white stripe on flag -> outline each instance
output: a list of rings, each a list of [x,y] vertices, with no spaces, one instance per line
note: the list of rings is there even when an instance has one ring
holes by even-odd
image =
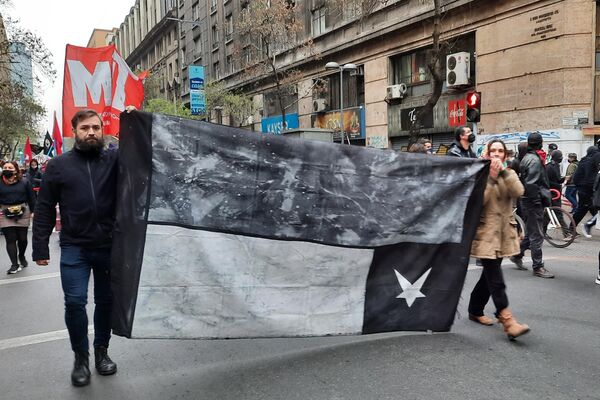
[[[373,253],[372,249],[351,249],[302,242],[270,240],[159,225],[148,225],[144,258],[133,325],[132,337],[207,338],[228,338],[302,336],[361,333],[363,321],[365,286]]]

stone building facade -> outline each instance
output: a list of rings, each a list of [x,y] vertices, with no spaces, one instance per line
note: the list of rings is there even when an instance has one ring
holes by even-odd
[[[163,98],[178,103],[181,97],[181,68],[180,64],[181,56],[181,28],[178,22],[178,3],[183,5],[183,0],[135,0],[134,4],[121,25],[117,29],[112,41],[133,71],[150,71],[150,77],[146,81],[146,89],[147,97],[154,98]]]
[[[452,86],[445,82],[442,94],[420,134],[432,139],[436,148],[450,144],[462,103],[468,90],[476,90],[482,94],[481,119],[477,126],[479,148],[491,137],[500,136],[515,145],[531,131],[540,130],[548,141],[557,142],[562,149],[582,154],[600,132],[600,102],[598,44],[598,4],[591,0],[442,0],[441,39],[449,44],[449,54],[464,53],[469,55],[470,72],[465,84]],[[304,20],[304,35],[299,35],[299,42],[310,38],[319,57],[308,57],[292,48],[282,50],[276,60],[281,69],[294,68],[302,72],[291,100],[293,114],[300,129],[317,127],[339,129],[339,72],[325,70],[325,63],[334,61],[341,65],[352,62],[358,69],[343,73],[345,131],[351,133],[351,142],[360,145],[401,148],[406,145],[411,114],[426,102],[431,91],[430,77],[426,68],[427,50],[432,44],[433,0],[393,0],[385,3],[368,16],[361,18],[346,9],[341,15],[327,15],[327,1],[297,0],[296,4]],[[233,28],[248,0],[180,0],[175,13],[180,20],[182,96],[184,102],[189,101],[186,68],[190,65],[204,65],[207,79],[224,81],[229,88],[242,91],[253,96],[257,109],[251,128],[265,131],[264,120],[277,121],[278,111],[272,104],[273,82],[267,78],[248,77],[231,59],[237,38]],[[121,47],[133,62],[142,41],[147,41],[144,29],[135,28],[136,11],[132,11],[120,29],[138,33],[120,35]],[[401,85],[404,91],[401,97],[390,96],[388,86]]]
[[[118,29],[114,28],[110,30],[95,28],[90,36],[86,47],[91,48],[96,48],[106,46],[112,43],[116,33]]]

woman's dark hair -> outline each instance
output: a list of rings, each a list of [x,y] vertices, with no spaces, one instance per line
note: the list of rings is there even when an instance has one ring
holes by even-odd
[[[518,157],[519,161],[521,161],[528,151],[528,143],[526,142],[520,142],[518,145]]]
[[[9,161],[5,163],[4,162],[4,166],[7,164],[11,164],[14,166],[16,174],[16,180],[21,180],[22,176],[22,174],[19,166],[17,162],[15,161]]]
[[[75,129],[80,121],[84,120],[91,117],[95,116],[99,118],[101,126],[103,125],[102,120],[99,114],[95,111],[91,109],[84,109],[76,112],[74,116],[73,116],[71,120],[72,128]]]
[[[413,153],[421,153],[425,154],[427,153],[427,149],[425,148],[424,144],[420,143],[414,143],[409,147],[408,152]]]
[[[491,145],[495,143],[500,143],[502,146],[504,150],[505,158],[506,158],[508,151],[508,150],[505,143],[502,140],[498,139],[491,139],[487,144],[487,154],[489,155],[490,153]]]
[[[466,126],[462,126],[455,129],[454,134],[455,139],[457,142],[460,141],[460,137],[468,127]]]
[[[39,166],[39,164],[37,160],[33,159],[32,159],[29,164],[30,169],[31,168],[32,163],[35,163],[38,168]]]

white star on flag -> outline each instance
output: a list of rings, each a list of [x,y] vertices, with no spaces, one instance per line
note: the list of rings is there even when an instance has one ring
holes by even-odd
[[[410,282],[402,275],[398,271],[394,269],[395,274],[402,289],[402,293],[395,297],[397,298],[404,298],[409,308],[414,302],[417,298],[426,297],[421,291],[421,289],[431,270],[430,268],[422,275],[416,280],[414,284]]]

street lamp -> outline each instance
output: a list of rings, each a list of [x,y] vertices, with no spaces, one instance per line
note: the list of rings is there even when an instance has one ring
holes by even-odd
[[[343,70],[357,70],[357,66],[352,63],[347,63],[341,66],[336,62],[328,62],[325,66],[325,70],[339,70],[340,74],[340,127],[341,143],[343,143],[345,131],[344,128],[343,111],[344,113],[343,98]],[[350,144],[349,136],[347,136],[348,144]]]

